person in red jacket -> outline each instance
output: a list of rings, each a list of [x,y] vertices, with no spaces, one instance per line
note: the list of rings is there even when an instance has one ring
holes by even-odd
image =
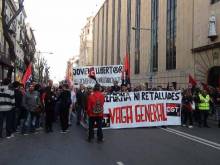
[[[100,92],[101,88],[100,84],[95,84],[93,91],[89,96],[88,98],[87,113],[87,114],[89,118],[89,132],[88,139],[86,139],[90,142],[94,137],[94,125],[96,121],[96,123],[98,128],[97,133],[97,138],[98,142],[102,142],[103,140],[102,123],[103,118],[104,104],[104,97],[103,93]]]

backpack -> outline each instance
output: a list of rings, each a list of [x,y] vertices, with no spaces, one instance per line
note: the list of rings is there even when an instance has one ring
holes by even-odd
[[[103,106],[101,105],[101,101],[97,99],[96,98],[95,104],[93,108],[93,113],[95,114],[99,114],[103,112]]]

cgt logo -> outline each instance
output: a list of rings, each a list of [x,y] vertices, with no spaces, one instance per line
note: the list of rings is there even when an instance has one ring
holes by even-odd
[[[167,103],[166,106],[167,117],[168,116],[180,116],[180,104]]]

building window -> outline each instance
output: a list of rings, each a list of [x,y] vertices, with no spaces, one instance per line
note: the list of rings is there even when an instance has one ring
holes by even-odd
[[[121,36],[120,38],[121,26],[121,0],[118,0],[118,13],[117,28],[117,64],[120,64],[121,63],[120,52],[120,44],[121,46],[120,42]]]
[[[213,4],[219,2],[220,2],[220,0],[211,0],[211,4]]]
[[[99,41],[99,33],[100,27],[99,29],[100,25],[100,15],[98,12],[98,20],[97,27],[98,25],[97,30],[97,60],[96,58],[97,62],[97,63],[95,64],[100,65],[99,62],[99,53],[100,55],[99,50],[100,52],[99,46],[100,42]]]
[[[106,27],[105,42],[105,65],[107,65],[107,59],[108,55],[107,57],[108,51],[108,12],[109,4],[109,0],[107,0],[106,3]]]
[[[176,69],[176,11],[177,1],[175,0],[167,0],[167,21],[166,38],[166,68],[167,70]]]
[[[114,48],[115,33],[115,0],[113,0],[112,3],[112,42],[111,57],[111,64],[114,65],[114,50],[115,46]]]
[[[130,47],[131,33],[131,0],[128,0],[127,3],[127,37],[126,50],[130,58]]]
[[[152,58],[151,61],[152,59],[151,63],[152,61],[151,67],[151,71],[153,71],[153,72],[158,70],[158,7],[159,1],[157,0],[152,0],[151,7],[151,30],[152,28],[151,33],[151,54]]]
[[[135,33],[135,72],[133,73],[138,74],[140,73],[140,22],[141,6],[141,0],[136,0],[136,17],[135,24],[136,28]]]
[[[94,64],[95,61],[95,57],[94,55],[95,49],[95,36],[96,36],[95,32],[94,28],[95,30],[95,22],[94,20],[92,31],[92,36],[93,34],[92,41],[93,42],[92,46],[93,44],[92,49],[92,55],[93,53],[92,59],[93,57],[92,62],[94,66],[95,62]],[[97,46],[97,45],[96,44],[96,46]]]
[[[101,27],[102,31],[102,34],[101,41],[102,39],[101,44],[101,65],[103,65],[104,61],[103,62],[104,55],[103,57],[104,51],[104,18],[105,8],[104,6],[103,6],[102,10],[103,8],[102,13],[102,29]]]

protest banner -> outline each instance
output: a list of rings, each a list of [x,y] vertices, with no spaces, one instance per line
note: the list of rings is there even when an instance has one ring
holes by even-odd
[[[103,126],[115,129],[124,128],[147,127],[169,125],[181,125],[181,91],[140,91],[142,92],[118,93],[106,95],[105,99],[104,110],[104,119]]]
[[[121,78],[123,70],[123,65],[109,65],[107,66],[94,66],[78,67],[74,67],[73,70],[73,80],[74,84],[76,87],[80,84],[84,84],[86,87],[89,86],[94,86],[97,80],[98,84],[99,83],[103,86],[111,86],[113,85],[113,81],[118,81],[119,85],[121,84]],[[91,78],[91,74],[93,76],[93,78]],[[93,73],[92,74],[91,73],[91,69]],[[94,79],[95,78],[96,81],[95,82]]]

